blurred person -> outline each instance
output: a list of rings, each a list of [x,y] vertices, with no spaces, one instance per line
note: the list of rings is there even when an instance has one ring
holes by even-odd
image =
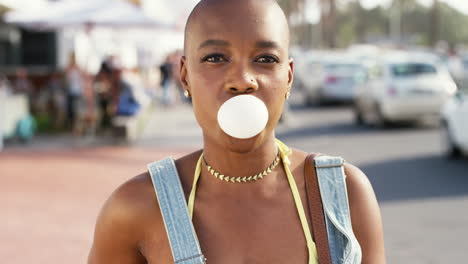
[[[115,116],[117,111],[118,103],[121,91],[122,69],[122,67],[118,59],[115,59],[112,69],[110,77],[111,77],[110,82],[110,99],[109,104],[107,108],[108,114],[109,114],[111,118]]]
[[[65,72],[65,76],[67,88],[67,101],[68,123],[71,127],[74,135],[79,136],[86,134],[93,135],[95,131],[96,119],[96,105],[95,96],[91,82],[91,77],[77,65],[74,54],[72,54],[70,58],[70,63]]]
[[[3,147],[3,125],[5,118],[5,110],[6,112],[5,106],[7,98],[8,95],[11,94],[11,89],[8,82],[7,78],[1,74],[0,75],[0,151],[2,151]]]
[[[174,82],[173,77],[173,55],[172,53],[168,55],[167,54],[165,61],[160,65],[161,81],[160,85],[162,92],[161,97],[161,101],[162,105],[168,106],[172,104],[171,87],[172,87]]]
[[[77,130],[79,134],[90,137],[94,137],[96,135],[97,127],[99,121],[98,108],[98,104],[96,96],[96,92],[93,85],[93,79],[90,75],[85,78],[84,101],[85,105],[83,109],[84,111],[83,115],[84,117],[84,122],[81,122],[82,126]]]
[[[14,86],[14,92],[17,93],[29,95],[32,95],[33,91],[33,86],[31,82],[28,78],[28,74],[26,69],[24,68],[18,68],[16,71],[15,80],[13,84]]]
[[[107,111],[110,119],[120,115],[129,116],[136,114],[139,109],[139,106],[132,93],[132,84],[126,80],[124,72],[126,71],[118,61],[116,61],[112,68],[110,78],[110,83],[109,100],[107,108]]]
[[[133,116],[137,114],[140,109],[140,105],[137,101],[134,95],[133,91],[133,87],[132,83],[127,80],[124,76],[124,70],[119,70],[120,79],[119,83],[120,89],[119,99],[118,103],[117,110],[116,114],[122,116]]]
[[[160,89],[161,77],[161,73],[158,66],[153,66],[153,67],[149,67],[146,71],[145,78],[145,86],[147,87],[147,91],[153,100],[157,100],[158,98],[158,90]]]
[[[24,68],[18,68],[16,71],[15,79],[13,83],[13,90],[15,94],[22,94],[26,96],[27,96],[30,110],[33,110],[33,107],[35,103],[34,100],[34,87],[32,83],[29,79],[27,70]]]
[[[46,85],[46,90],[50,101],[51,107],[51,116],[53,123],[54,129],[60,130],[64,128],[67,111],[67,97],[64,84],[61,73],[57,71],[54,71]]]
[[[129,69],[119,69],[117,73],[119,77],[119,90],[118,103],[116,111],[116,115],[123,116],[135,116],[144,108],[150,104],[151,100],[149,95],[146,91],[143,82],[139,73],[137,70]]]
[[[113,72],[115,69],[115,56],[107,56],[101,64],[100,68],[96,76],[94,83],[97,98],[99,115],[100,115],[98,127],[100,129],[105,129],[111,126],[111,115],[110,106],[112,103],[113,81],[112,80],[113,76]]]
[[[69,126],[73,128],[77,118],[78,113],[83,104],[83,100],[84,72],[80,69],[76,63],[75,55],[71,53],[69,64],[65,72],[65,77],[67,92],[67,118]]]
[[[100,40],[99,38],[100,34],[99,31],[96,31],[94,25],[91,23],[86,23],[82,29],[77,31],[74,40],[74,55],[76,63],[82,70],[88,74],[92,75],[96,75],[100,68],[101,61],[101,57],[99,53],[98,45]]]
[[[145,84],[144,77],[142,74],[141,70],[137,68],[132,68],[134,69],[126,69],[123,73],[123,80],[127,82],[131,85],[132,89],[132,93],[135,99],[143,108],[147,106],[151,103],[151,94]]]
[[[88,260],[89,264],[110,263],[246,263],[318,263],[318,256],[324,251],[317,251],[315,243],[315,224],[320,218],[311,220],[308,206],[303,206],[308,199],[306,194],[305,177],[316,177],[304,172],[307,153],[287,146],[275,138],[275,129],[292,86],[294,65],[288,54],[289,30],[284,13],[274,0],[202,0],[192,12],[186,26],[184,56],[181,61],[180,76],[186,95],[192,98],[194,114],[203,132],[203,149],[174,160],[169,158],[149,165],[150,171],[137,176],[120,186],[107,201],[98,217],[93,243]],[[335,263],[385,264],[381,216],[375,196],[367,177],[356,166],[347,163],[337,166],[342,181],[329,179],[327,188],[320,188],[329,219],[334,222],[327,222],[328,237],[333,245],[329,251]],[[257,126],[250,116],[261,119],[264,125]],[[316,161],[333,160],[326,156]],[[230,108],[233,102],[239,102],[239,106]],[[196,244],[195,230],[201,245]],[[314,203],[321,203],[320,198],[315,197]],[[233,122],[232,127],[226,126],[226,122]],[[188,240],[194,242],[185,247]],[[162,215],[173,217],[163,219]]]

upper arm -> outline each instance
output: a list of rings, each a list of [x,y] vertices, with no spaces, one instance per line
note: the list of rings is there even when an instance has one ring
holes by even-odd
[[[143,257],[140,253],[139,244],[141,230],[136,212],[133,194],[135,188],[131,186],[131,183],[126,183],[116,190],[106,202],[101,211],[98,217],[96,224],[93,244],[88,259],[88,264],[115,263],[133,264],[140,263],[146,263]]]
[[[380,211],[374,191],[367,177],[361,170],[354,166],[346,163],[345,168],[346,179],[351,215],[353,230],[362,250],[362,264],[381,264],[385,263],[384,243],[382,221]]]

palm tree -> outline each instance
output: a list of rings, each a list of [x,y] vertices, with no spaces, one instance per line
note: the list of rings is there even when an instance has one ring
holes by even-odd
[[[289,21],[290,21],[292,15],[295,14],[302,13],[305,3],[306,0],[277,0],[278,4],[282,7]]]
[[[336,48],[336,0],[320,0],[321,14],[321,23],[322,39],[324,40],[325,44],[328,48]]]
[[[438,41],[439,19],[439,1],[437,0],[433,0],[433,4],[431,9],[430,18],[430,24],[429,39],[430,43],[432,46],[436,45],[437,41]]]

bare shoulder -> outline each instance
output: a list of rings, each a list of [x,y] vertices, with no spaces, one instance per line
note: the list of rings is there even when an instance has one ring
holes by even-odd
[[[149,174],[143,173],[129,180],[116,189],[111,195],[105,203],[97,219],[93,244],[89,257],[89,263],[109,263],[113,262],[130,263],[144,263],[143,258],[140,252],[140,243],[144,237],[145,228],[148,228],[151,222],[162,222],[159,211],[157,202]]]
[[[289,157],[291,164],[292,169],[296,168],[300,168],[302,171],[304,166],[305,160],[309,153],[303,151],[298,149],[292,148],[291,147],[292,152],[290,156]]]
[[[380,219],[380,212],[376,197],[374,191],[370,182],[367,176],[357,167],[349,163],[345,163],[344,168],[345,173],[346,177],[346,182],[351,212],[356,216],[361,215],[369,216],[370,215],[377,215]]]
[[[370,182],[368,178],[359,168],[352,164],[346,162],[344,166],[345,173],[346,177],[346,182],[348,190],[349,195],[358,196],[362,195],[367,196],[369,195],[375,198],[375,196]]]
[[[310,154],[312,154],[315,152],[309,153],[299,149],[293,148],[291,148],[292,152],[292,154],[290,157],[291,161],[292,159],[293,163],[295,163],[299,165],[303,165],[307,156]],[[315,153],[318,154],[320,153]],[[295,161],[297,162],[294,162]]]
[[[289,158],[291,162],[291,169],[295,171],[295,173],[298,173],[302,175],[302,174],[298,172],[304,172],[305,161],[309,154],[311,154],[299,149],[293,148],[291,148],[292,152],[291,156]]]
[[[353,230],[361,246],[363,255],[362,264],[370,263],[374,264],[376,263],[380,264],[385,262],[383,231],[381,216],[379,206],[372,186],[366,175],[357,167],[346,162],[344,168],[345,171],[348,194]]]
[[[137,221],[141,221],[141,213],[150,210],[158,209],[157,201],[151,180],[149,173],[145,172],[132,178],[120,186],[114,191],[106,202],[103,208],[100,216],[103,214],[109,214],[115,218],[127,221],[130,223]]]
[[[111,195],[105,203],[98,217],[96,224],[94,239],[88,260],[88,264],[113,263],[147,263],[146,258],[161,259],[170,259],[170,250],[164,225],[163,220],[150,174],[146,172],[132,178],[117,188]],[[197,159],[202,152],[198,151],[181,158],[175,161],[178,172],[185,190],[189,190],[190,185]]]

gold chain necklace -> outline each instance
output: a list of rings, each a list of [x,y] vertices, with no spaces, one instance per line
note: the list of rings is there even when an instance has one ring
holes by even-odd
[[[265,176],[272,172],[279,163],[280,159],[280,155],[279,151],[273,162],[263,171],[257,174],[250,176],[239,177],[229,176],[220,173],[215,170],[209,165],[208,164],[204,158],[203,159],[205,165],[208,171],[214,176],[218,179],[223,180],[226,182],[237,183],[244,183],[254,181],[261,179]]]

